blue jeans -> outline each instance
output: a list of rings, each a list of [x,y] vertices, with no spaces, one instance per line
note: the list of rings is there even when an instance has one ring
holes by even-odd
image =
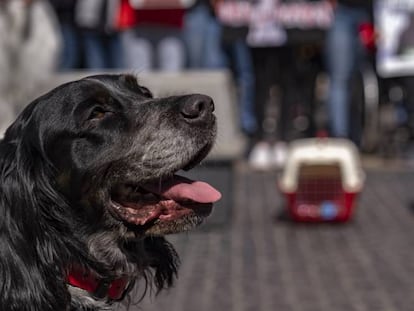
[[[76,28],[76,26],[71,23],[65,22],[61,22],[61,30],[63,42],[63,47],[62,47],[60,63],[59,69],[63,71],[73,69],[79,66],[80,62],[80,52],[79,54],[80,46],[80,39],[78,31]]]
[[[227,44],[223,47],[221,37],[222,31],[222,27],[215,17],[211,15],[210,10],[207,5],[200,3],[186,13],[184,24],[184,36],[187,47],[190,68],[197,68],[214,69],[231,67],[234,69],[237,86],[239,90],[240,121],[242,130],[249,135],[253,135],[257,130],[257,123],[255,113],[254,101],[255,97],[255,83],[252,56],[249,47],[247,46],[245,38],[236,39],[232,42]]]
[[[225,45],[225,49],[228,55],[229,60],[233,63],[228,65],[233,67],[235,72],[236,80],[239,91],[240,119],[242,129],[245,134],[252,136],[257,133],[258,128],[255,105],[255,79],[252,55],[250,48],[247,45],[245,38],[239,38],[229,44]]]
[[[225,59],[221,45],[221,27],[216,18],[211,14],[208,6],[201,2],[186,13],[184,21],[184,39],[186,44],[189,66],[191,68],[204,68],[208,69],[223,68],[225,63]]]
[[[89,31],[84,31],[83,36],[83,41],[85,53],[84,55],[85,67],[88,69],[95,69],[124,68],[123,55],[121,42],[118,34],[108,35],[104,35],[97,32]]]
[[[123,31],[120,35],[124,53],[125,64],[127,68],[140,71],[147,71],[157,69],[162,71],[175,72],[181,71],[185,65],[185,50],[180,30],[166,26],[143,26]]]
[[[335,137],[345,137],[350,138],[349,114],[350,110],[350,82],[354,72],[364,55],[364,50],[359,39],[358,28],[360,24],[369,20],[369,12],[365,9],[347,7],[342,5],[338,5],[335,11],[335,16],[333,24],[327,35],[326,46],[327,67],[330,83],[327,105],[329,115],[331,135]]]

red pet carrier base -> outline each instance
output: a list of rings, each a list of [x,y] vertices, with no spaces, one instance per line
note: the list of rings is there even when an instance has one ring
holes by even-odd
[[[296,192],[285,193],[286,200],[290,216],[294,221],[315,222],[323,222],[327,221],[338,222],[345,222],[350,219],[354,209],[357,192],[348,192],[343,189],[339,166],[318,165],[316,166],[303,166],[300,171],[298,182],[298,187]]]
[[[355,147],[348,141],[341,139],[306,139],[292,143],[288,155],[288,162],[279,183],[279,187],[285,198],[289,214],[294,221],[305,222],[345,222],[351,219],[354,212],[357,197],[361,190],[365,175],[360,168],[359,157]]]

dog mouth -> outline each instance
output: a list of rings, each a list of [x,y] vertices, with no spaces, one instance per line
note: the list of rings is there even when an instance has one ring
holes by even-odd
[[[201,217],[207,217],[211,212],[213,204],[221,198],[221,193],[207,183],[200,181],[195,181],[178,175],[174,175],[169,178],[136,186],[137,185],[120,185],[115,188],[112,194],[111,202],[112,208],[118,218],[126,223],[138,226],[145,226],[154,223],[155,221],[162,222],[173,221],[193,213]]]

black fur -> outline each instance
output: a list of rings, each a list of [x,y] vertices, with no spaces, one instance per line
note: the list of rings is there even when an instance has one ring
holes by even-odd
[[[192,95],[157,99],[145,88],[139,85],[134,77],[127,75],[104,75],[90,77],[63,85],[32,102],[9,128],[0,144],[0,311],[110,310],[111,302],[89,299],[88,293],[73,294],[66,283],[66,270],[73,264],[83,265],[103,277],[118,278],[126,275],[138,283],[143,280],[143,286],[155,286],[158,291],[171,286],[177,273],[178,258],[173,248],[164,238],[164,234],[186,230],[198,224],[205,215],[190,214],[182,219],[165,224],[157,221],[141,226],[124,223],[111,213],[108,204],[114,186],[120,183],[136,183],[164,178],[187,165],[191,166],[200,161],[212,145],[215,135],[215,120],[210,99],[201,95]],[[203,101],[202,111],[192,115],[193,103]]]

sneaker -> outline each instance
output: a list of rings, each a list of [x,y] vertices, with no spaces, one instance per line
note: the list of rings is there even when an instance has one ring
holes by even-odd
[[[261,170],[266,170],[270,168],[271,168],[272,164],[271,149],[271,145],[266,142],[259,142],[252,149],[248,158],[248,162],[251,168]]]
[[[288,146],[286,142],[280,142],[276,143],[273,147],[271,151],[271,159],[273,166],[277,168],[281,168],[285,165],[287,158]]]

